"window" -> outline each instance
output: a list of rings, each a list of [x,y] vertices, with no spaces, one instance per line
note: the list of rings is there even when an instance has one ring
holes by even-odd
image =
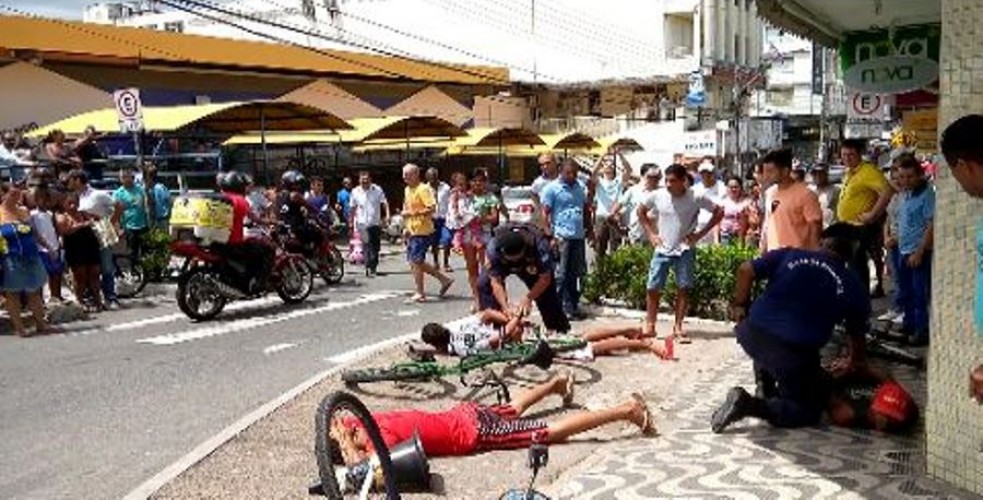
[[[184,29],[184,23],[180,21],[174,22],[168,22],[163,25],[163,30],[165,31],[179,33],[183,33]]]
[[[792,102],[794,94],[794,89],[788,88],[790,89],[774,89],[766,91],[766,103],[773,106],[790,106]]]

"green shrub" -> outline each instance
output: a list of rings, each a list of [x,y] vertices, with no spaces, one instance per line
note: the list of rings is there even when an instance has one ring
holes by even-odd
[[[170,260],[171,254],[170,248],[171,238],[168,232],[160,228],[154,228],[149,231],[143,236],[144,250],[143,256],[141,262],[145,272],[155,279],[158,279],[168,265]]]
[[[728,305],[733,293],[736,270],[741,263],[757,256],[758,252],[756,248],[739,245],[712,245],[699,247],[697,251],[694,287],[690,291],[690,315],[712,319],[726,319]],[[591,272],[585,277],[584,296],[588,301],[596,303],[603,299],[614,300],[636,309],[644,309],[646,302],[646,285],[652,254],[652,248],[640,246],[626,246],[598,261]],[[671,273],[662,297],[663,303],[671,306],[675,302],[676,289],[674,273]]]

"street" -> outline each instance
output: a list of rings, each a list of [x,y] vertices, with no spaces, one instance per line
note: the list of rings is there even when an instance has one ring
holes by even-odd
[[[411,278],[400,255],[385,259],[380,270],[389,275],[363,279],[360,267],[352,266],[342,285],[329,288],[318,282],[310,299],[297,307],[285,307],[275,295],[249,302],[234,303],[214,322],[194,324],[178,311],[171,295],[132,300],[120,311],[99,314],[86,321],[62,325],[66,333],[26,340],[10,336],[0,337],[0,416],[1,421],[0,498],[119,498],[204,441],[249,412],[339,361],[336,357],[357,348],[416,331],[427,321],[445,322],[465,315],[468,307],[464,270],[454,273],[457,282],[446,300],[424,304],[403,304],[411,290]]]

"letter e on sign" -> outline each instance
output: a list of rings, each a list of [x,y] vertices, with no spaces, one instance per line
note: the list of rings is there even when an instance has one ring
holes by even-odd
[[[882,95],[859,92],[855,92],[851,96],[849,103],[848,118],[855,121],[870,120],[878,120],[883,117],[885,106],[889,104],[889,99]]]

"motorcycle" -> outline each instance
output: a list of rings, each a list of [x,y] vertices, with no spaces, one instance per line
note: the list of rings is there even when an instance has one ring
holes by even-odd
[[[320,233],[318,238],[312,238],[308,241],[298,235],[287,225],[280,225],[276,235],[277,241],[288,251],[302,255],[312,271],[316,272],[329,286],[340,283],[345,273],[343,256],[332,240],[332,223],[330,217],[325,211],[331,209],[326,207],[318,216],[308,217],[308,223]]]
[[[303,256],[288,252],[276,245],[274,261],[268,277],[266,289],[247,291],[248,286],[241,283],[245,269],[249,264],[230,260],[222,249],[211,245],[205,245],[193,240],[179,240],[172,243],[172,254],[186,258],[178,281],[177,302],[180,310],[190,318],[197,321],[211,320],[221,312],[229,301],[258,298],[274,290],[286,304],[297,304],[307,299],[313,288],[313,274]]]

